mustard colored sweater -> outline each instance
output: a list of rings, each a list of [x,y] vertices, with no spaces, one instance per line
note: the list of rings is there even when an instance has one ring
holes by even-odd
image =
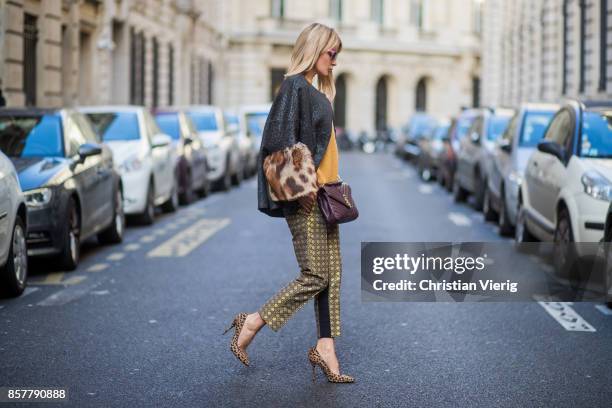
[[[337,145],[335,135],[335,130],[333,124],[332,124],[330,140],[323,157],[317,169],[317,182],[320,186],[327,183],[335,182],[339,179],[338,168],[339,158]]]

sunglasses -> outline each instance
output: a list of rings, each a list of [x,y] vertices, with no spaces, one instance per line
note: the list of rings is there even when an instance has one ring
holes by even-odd
[[[335,60],[338,54],[338,50],[337,52],[335,48],[333,48],[329,50],[328,49],[327,53],[332,61]]]

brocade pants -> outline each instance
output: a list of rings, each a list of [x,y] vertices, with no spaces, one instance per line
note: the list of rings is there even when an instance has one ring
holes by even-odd
[[[340,306],[341,260],[339,240],[339,225],[328,226],[323,217],[315,200],[312,210],[308,212],[300,208],[296,214],[284,216],[288,225],[291,233],[295,253],[300,270],[299,276],[288,284],[273,296],[260,308],[259,313],[272,330],[277,331],[283,326],[296,311],[301,309],[313,296],[318,337],[338,337],[340,333]]]

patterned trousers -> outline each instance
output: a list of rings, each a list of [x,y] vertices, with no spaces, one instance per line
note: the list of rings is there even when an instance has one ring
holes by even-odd
[[[291,234],[295,253],[300,270],[300,275],[288,284],[267,301],[259,310],[259,314],[272,330],[277,331],[283,326],[296,311],[301,309],[313,296],[318,337],[338,337],[340,333],[340,306],[341,260],[339,240],[339,225],[327,226],[316,201],[309,213],[301,208],[295,215],[285,215]]]

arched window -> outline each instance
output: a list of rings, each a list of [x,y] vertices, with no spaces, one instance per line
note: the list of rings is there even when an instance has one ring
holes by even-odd
[[[416,111],[426,111],[427,107],[427,89],[426,78],[422,78],[417,82],[416,93],[416,100],[415,107]]]
[[[346,124],[346,74],[342,74],[337,77],[335,85],[336,85],[336,94],[334,100],[334,125],[341,128],[345,128]]]
[[[376,130],[387,130],[387,78],[384,76],[379,79],[376,88],[376,92],[375,121]]]

